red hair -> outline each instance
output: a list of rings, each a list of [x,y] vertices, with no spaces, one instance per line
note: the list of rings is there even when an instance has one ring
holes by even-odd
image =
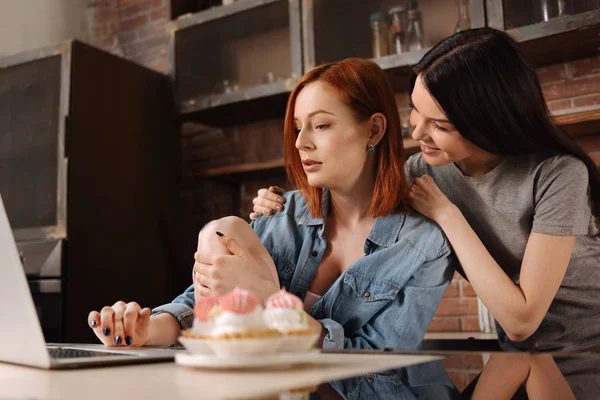
[[[376,63],[366,59],[350,58],[341,61],[317,66],[303,76],[291,93],[288,101],[284,125],[284,156],[287,174],[292,184],[300,190],[306,201],[313,217],[323,217],[322,196],[322,189],[309,186],[296,145],[297,135],[294,124],[294,110],[297,97],[303,88],[313,82],[321,82],[329,84],[351,109],[358,121],[365,121],[375,113],[381,113],[387,117],[387,130],[379,144],[375,153],[377,171],[375,184],[368,214],[373,217],[386,216],[393,212],[400,213],[408,210],[408,184],[404,170],[405,160],[399,115],[392,87],[384,72]]]

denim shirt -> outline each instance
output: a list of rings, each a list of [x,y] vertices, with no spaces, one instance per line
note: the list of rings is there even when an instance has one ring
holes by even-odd
[[[437,225],[418,213],[412,211],[406,214],[393,214],[377,218],[363,246],[365,256],[350,265],[311,308],[308,313],[321,323],[327,331],[322,348],[393,349],[418,349],[443,295],[452,278],[457,261],[445,236]],[[261,216],[251,224],[261,241],[272,257],[278,272],[280,285],[303,300],[326,251],[326,239],[323,235],[325,220],[321,218],[313,218],[304,199],[298,191],[284,193],[286,203],[285,210],[269,217]],[[171,303],[154,309],[153,314],[169,312],[177,318],[183,329],[192,325],[194,298],[192,285],[186,291]],[[324,215],[328,214],[329,192],[326,188],[323,192]]]

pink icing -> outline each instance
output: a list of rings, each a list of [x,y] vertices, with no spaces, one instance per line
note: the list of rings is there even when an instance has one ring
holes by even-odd
[[[198,299],[194,308],[194,312],[196,319],[202,322],[208,321],[210,316],[210,312],[215,306],[219,305],[219,297],[212,296],[210,297],[202,297]]]
[[[259,298],[253,293],[236,287],[230,292],[220,297],[219,303],[223,311],[233,312],[239,314],[249,314],[255,311],[260,302]]]
[[[267,300],[265,304],[265,308],[289,308],[294,309],[303,310],[304,307],[301,299],[285,290],[281,290],[276,293],[270,296]]]

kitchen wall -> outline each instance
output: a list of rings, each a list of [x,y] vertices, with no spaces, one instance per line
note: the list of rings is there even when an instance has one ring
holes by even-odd
[[[75,38],[85,41],[89,38],[87,4],[90,0],[0,0],[0,57],[53,44],[68,39]]]
[[[226,183],[205,181],[196,176],[198,171],[228,157],[236,159],[257,156],[256,146],[281,142],[280,121],[264,121],[222,130],[199,125],[187,124],[182,131],[182,143],[184,159],[184,174],[187,178],[181,195],[185,205],[186,223],[186,236],[190,238],[189,248],[192,252],[197,232],[209,219],[229,214],[232,209],[239,210],[239,214],[246,217],[251,208],[251,200],[255,195],[258,188],[274,184],[285,185],[285,178],[280,174],[261,179],[247,180],[238,187]],[[94,7],[91,43],[160,71],[166,71],[166,48],[168,40],[165,25],[169,18],[168,0],[95,0]],[[549,107],[553,111],[565,111],[579,107],[600,105],[600,56],[548,66],[537,70]],[[430,327],[429,331],[479,331],[476,296],[468,282],[456,275],[445,296]],[[600,134],[578,139],[582,147],[600,165]],[[399,92],[396,96],[400,114],[408,114],[408,94]],[[266,162],[282,152],[276,149],[264,155]]]

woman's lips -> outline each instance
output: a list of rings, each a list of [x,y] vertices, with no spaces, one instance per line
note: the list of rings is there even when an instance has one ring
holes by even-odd
[[[312,160],[303,160],[302,163],[303,167],[306,172],[312,172],[316,171],[321,168],[322,164],[323,163]]]
[[[440,149],[438,148],[430,147],[422,143],[420,145],[421,150],[424,154],[431,155],[435,155],[439,153],[440,151]]]

